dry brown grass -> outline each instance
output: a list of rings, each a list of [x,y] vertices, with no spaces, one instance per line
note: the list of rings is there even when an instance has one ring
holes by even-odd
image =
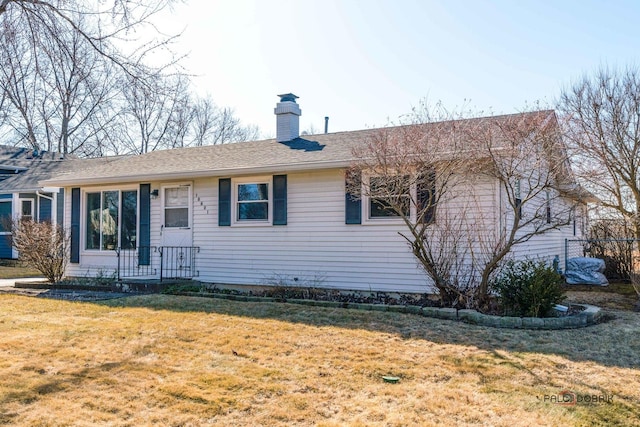
[[[592,304],[603,308],[617,310],[632,310],[638,301],[638,297],[631,283],[617,283],[613,282],[606,286],[582,285],[565,285],[567,298],[567,302],[574,302]]]
[[[129,426],[152,425],[263,425],[374,426],[485,425],[508,426],[550,425],[640,425],[640,314],[614,310],[612,321],[580,330],[550,331],[499,330],[412,315],[322,308],[273,303],[253,303],[159,295],[124,298],[100,304],[58,301],[0,294],[0,424],[25,425],[106,425]],[[544,401],[544,395],[555,395],[566,389],[580,395],[597,394],[614,395],[610,403],[564,406]],[[381,376],[390,374],[401,378],[398,384],[384,383]]]

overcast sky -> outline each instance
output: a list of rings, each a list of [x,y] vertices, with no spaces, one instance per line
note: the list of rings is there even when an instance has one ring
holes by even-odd
[[[275,117],[273,113],[278,94],[291,92],[299,96],[298,102],[302,110],[301,130],[313,128],[323,132],[324,116],[330,116],[329,132],[378,127],[407,113],[423,99],[442,102],[451,108],[466,104],[479,111],[502,113],[516,112],[537,101],[552,104],[563,87],[586,72],[592,72],[602,65],[623,66],[636,63],[640,45],[640,1],[552,0],[442,0],[189,0],[184,4],[176,6],[168,19],[158,24],[165,30],[185,29],[177,50],[190,53],[184,65],[194,75],[197,92],[210,94],[218,105],[232,107],[243,123],[258,125],[266,138],[275,135]]]

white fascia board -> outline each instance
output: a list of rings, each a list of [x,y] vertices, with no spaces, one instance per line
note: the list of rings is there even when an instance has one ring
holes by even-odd
[[[44,186],[46,187],[41,187],[40,191],[44,192],[45,193],[59,193],[61,188],[61,187],[58,186],[54,187],[48,187]]]
[[[336,168],[344,168],[352,165],[352,160],[342,160],[338,161],[331,161],[307,163],[272,165],[257,167],[236,168],[178,172],[165,173],[167,172],[148,174],[138,174],[121,176],[80,179],[58,179],[43,181],[43,185],[59,187],[78,186],[119,183],[126,183],[146,181],[169,181],[179,179],[188,179],[208,177],[248,175],[256,174],[290,172],[331,169]]]

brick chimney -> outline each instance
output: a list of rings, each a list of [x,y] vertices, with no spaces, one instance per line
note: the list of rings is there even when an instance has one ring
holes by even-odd
[[[293,140],[299,137],[299,117],[301,114],[301,110],[296,102],[297,96],[291,93],[278,95],[281,98],[274,111],[277,117],[277,123],[276,138],[277,142],[284,142]]]

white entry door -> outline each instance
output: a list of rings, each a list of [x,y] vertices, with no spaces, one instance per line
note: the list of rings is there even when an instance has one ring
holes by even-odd
[[[192,184],[176,184],[162,186],[162,221],[161,228],[162,234],[161,245],[171,247],[190,247],[193,243],[192,216]]]
[[[192,278],[195,274],[195,248],[193,248],[192,203],[192,184],[173,184],[162,186],[162,235],[160,252],[161,258],[161,266],[160,270],[161,278]]]

